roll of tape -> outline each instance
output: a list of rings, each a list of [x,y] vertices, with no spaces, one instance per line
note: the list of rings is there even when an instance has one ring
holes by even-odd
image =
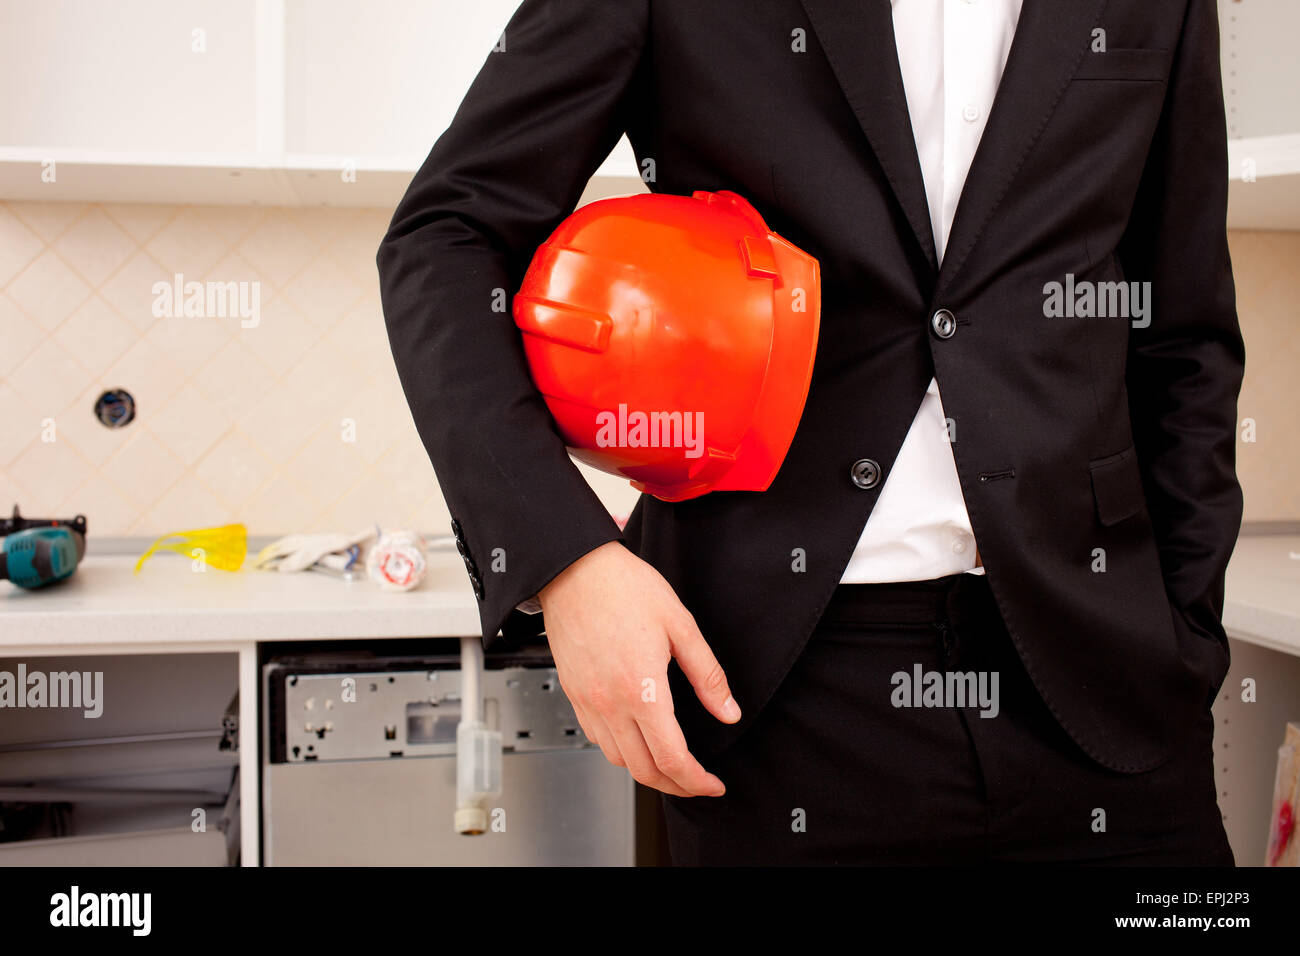
[[[385,590],[396,591],[408,591],[419,585],[427,571],[426,545],[421,535],[413,531],[396,531],[382,534],[368,555],[366,564],[368,576]]]

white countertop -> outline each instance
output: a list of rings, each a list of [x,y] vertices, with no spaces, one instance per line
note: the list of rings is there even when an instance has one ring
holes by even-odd
[[[163,553],[149,560],[138,575],[132,573],[135,556],[88,555],[71,579],[51,588],[27,592],[0,581],[0,646],[154,644],[457,636],[479,634],[477,606],[462,564],[455,552],[433,551],[423,585],[408,593],[389,593],[365,579],[349,583],[316,573],[190,571],[189,560]],[[1300,535],[1259,535],[1240,538],[1228,572],[1225,626],[1234,638],[1300,656]]]
[[[26,591],[0,581],[0,647],[39,644],[161,644],[473,635],[480,633],[477,605],[461,559],[453,552],[431,552],[428,573],[419,587],[409,592],[386,592],[365,577],[352,583],[314,572],[286,573],[245,570],[233,573],[212,569],[196,574],[186,558],[164,553],[154,556],[134,575],[135,555],[88,555],[69,580],[47,588]]]
[[[1269,648],[1300,656],[1300,535],[1252,535],[1239,538],[1227,574],[1224,625],[1231,637]]]

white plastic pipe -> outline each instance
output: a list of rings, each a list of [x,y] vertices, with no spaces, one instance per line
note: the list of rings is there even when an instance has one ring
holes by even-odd
[[[482,678],[484,666],[484,655],[481,641],[476,637],[462,637],[460,644],[461,670],[461,723],[472,723],[481,722],[483,718],[482,687]]]
[[[488,825],[488,801],[501,792],[502,737],[499,731],[488,728],[483,719],[484,705],[482,693],[484,664],[482,644],[478,637],[462,637],[461,642],[461,718],[457,730],[457,806],[454,823],[457,832],[469,835],[485,833]]]

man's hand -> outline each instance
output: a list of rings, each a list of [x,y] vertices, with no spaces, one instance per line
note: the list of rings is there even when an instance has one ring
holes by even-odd
[[[690,753],[674,712],[667,676],[668,662],[675,657],[703,705],[720,720],[733,724],[741,717],[723,671],[690,615],[662,575],[617,542],[609,542],[585,554],[539,592],[551,650],[560,681],[588,739],[598,744],[609,761],[625,768],[642,784],[676,796],[721,796],[725,789],[721,781],[703,768]]]

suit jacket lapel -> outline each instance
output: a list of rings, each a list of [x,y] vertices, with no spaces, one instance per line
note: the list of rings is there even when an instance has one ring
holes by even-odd
[[[827,58],[932,268],[936,268],[936,255],[925,189],[907,105],[894,36],[890,0],[801,0]]]
[[[959,272],[994,212],[1004,199],[1024,159],[1036,141],[1088,48],[1107,0],[1025,0],[995,101],[965,183],[939,273],[936,294],[941,295]],[[899,65],[889,0],[801,0],[834,72],[932,268],[936,260],[929,210]]]
[[[1106,0],[1025,0],[1004,73],[980,143],[966,179],[946,248],[935,295],[943,296],[1009,190],[1023,162],[1050,117],[1091,43],[1091,31],[1096,27]]]

